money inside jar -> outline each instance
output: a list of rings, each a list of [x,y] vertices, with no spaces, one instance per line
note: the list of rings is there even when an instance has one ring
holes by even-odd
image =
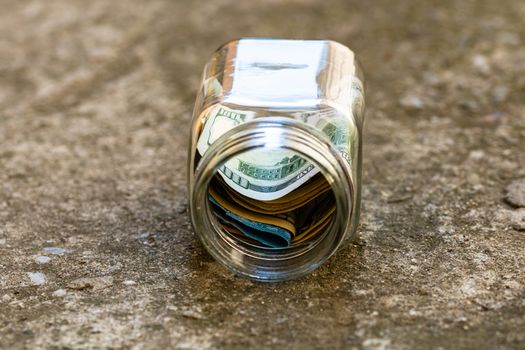
[[[274,151],[262,150],[243,153],[227,161],[219,170],[211,181],[208,191],[208,198],[218,221],[231,236],[251,245],[270,249],[289,248],[314,239],[326,229],[334,215],[336,209],[334,196],[329,183],[314,165],[304,157],[291,151],[281,149]],[[204,119],[204,124],[197,145],[198,152],[202,155],[215,140],[230,129],[255,117],[254,111],[236,110],[220,105],[208,111]],[[306,120],[324,133],[329,140],[336,146],[340,145],[342,153],[348,148],[351,128],[346,125],[337,125],[338,119],[333,116],[334,111],[296,112],[294,116]]]

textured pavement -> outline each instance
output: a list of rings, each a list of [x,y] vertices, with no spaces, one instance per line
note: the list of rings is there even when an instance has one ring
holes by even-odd
[[[0,28],[0,349],[174,348],[179,349],[274,349],[525,349],[525,11],[524,1],[225,1],[26,1],[0,0]],[[227,40],[243,36],[309,38],[329,38],[350,46],[358,54],[367,76],[367,119],[364,156],[363,207],[359,241],[345,248],[313,274],[299,280],[276,284],[257,284],[231,275],[209,257],[193,234],[187,213],[186,170],[188,132],[193,102],[202,67],[214,49]]]

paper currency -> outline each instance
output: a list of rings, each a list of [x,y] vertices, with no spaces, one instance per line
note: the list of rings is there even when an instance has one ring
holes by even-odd
[[[224,208],[210,195],[210,199],[214,206],[215,212],[222,223],[227,224],[226,227],[231,228],[227,231],[232,232],[232,227],[239,233],[266,246],[274,248],[283,248],[287,247],[291,244],[292,234],[288,231],[280,227],[265,223],[250,220],[234,213]]]
[[[229,187],[241,194],[252,199],[268,201],[280,198],[300,187],[320,171],[303,157],[292,151],[284,150],[262,150],[256,149],[239,155],[227,161],[219,171],[223,179]],[[349,127],[349,119],[333,117],[338,112],[333,109],[328,109],[295,113],[294,117],[322,131],[344,158],[348,160],[351,132],[355,128]],[[201,155],[223,134],[238,125],[253,119],[255,115],[254,111],[235,110],[222,106],[216,106],[211,111],[205,122],[204,127],[197,143],[197,149]]]
[[[271,248],[286,248],[306,241],[315,236],[328,225],[335,211],[335,205],[333,195],[324,177],[317,175],[300,188],[286,196],[274,201],[259,201],[241,195],[230,188],[223,179],[217,176],[209,187],[209,197],[216,215],[226,231],[240,238],[247,238],[246,243]]]

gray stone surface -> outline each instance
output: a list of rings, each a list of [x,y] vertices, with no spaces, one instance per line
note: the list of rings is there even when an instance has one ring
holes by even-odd
[[[0,348],[67,348],[208,349],[283,348],[306,349],[523,349],[525,345],[525,208],[511,206],[504,201],[508,184],[525,179],[525,25],[524,1],[258,1],[1,1],[0,20]],[[224,41],[241,36],[263,36],[336,39],[357,51],[368,76],[368,120],[365,147],[363,213],[359,240],[338,253],[314,274],[296,281],[262,285],[235,277],[214,263],[195,238],[187,218],[185,181],[187,133],[195,92],[203,64],[214,49]],[[51,258],[45,265],[36,260],[43,255]]]
[[[506,191],[506,195],[505,200],[511,205],[515,207],[525,207],[525,179],[520,179],[513,182],[507,186]]]

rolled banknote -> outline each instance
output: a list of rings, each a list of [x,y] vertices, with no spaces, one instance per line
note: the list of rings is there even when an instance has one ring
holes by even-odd
[[[239,193],[247,197],[258,200],[274,200],[282,197],[298,188],[320,171],[309,161],[295,152],[287,150],[253,150],[238,155],[227,161],[219,170],[221,176],[227,185]],[[333,109],[298,112],[293,113],[292,117],[300,119],[322,131],[326,137],[347,161],[352,146],[350,133],[356,129],[349,126],[350,120],[343,118],[333,118],[338,112]],[[252,111],[235,110],[219,104],[210,111],[196,145],[198,151],[202,156],[206,151],[219,137],[239,124],[244,123],[254,118],[256,114]]]
[[[224,208],[210,195],[210,201],[214,204],[214,209],[218,217],[222,222],[234,227],[244,235],[264,245],[273,248],[284,248],[290,246],[292,239],[292,234],[288,231],[280,227],[269,224],[251,220],[236,214]]]
[[[333,195],[324,177],[317,175],[298,189],[277,200],[271,201],[258,201],[243,196],[232,190],[218,175],[212,182],[209,188],[209,199],[219,221],[228,232],[240,236],[247,237],[250,244],[273,248],[286,248],[306,241],[315,236],[328,225],[335,211],[335,203]]]

